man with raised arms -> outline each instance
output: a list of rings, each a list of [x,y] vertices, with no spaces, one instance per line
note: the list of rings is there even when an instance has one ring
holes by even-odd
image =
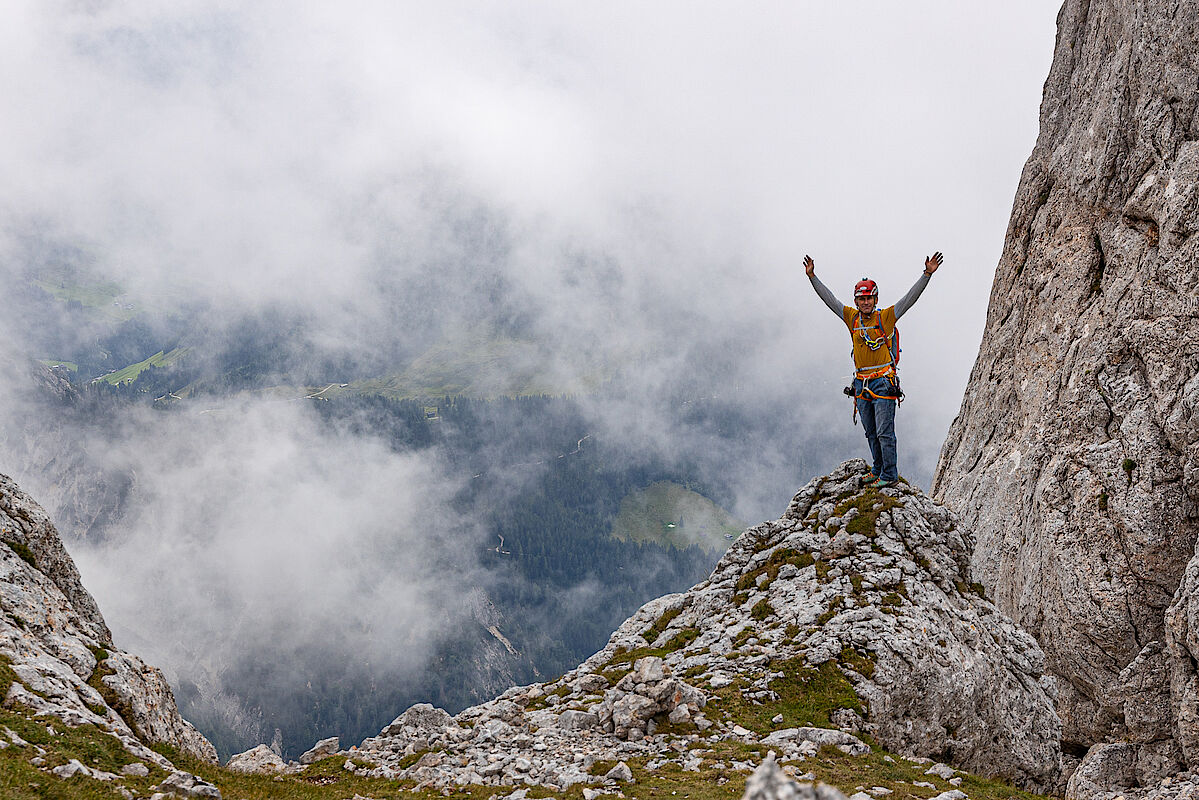
[[[855,374],[852,391],[874,462],[863,484],[890,488],[898,483],[897,446],[894,424],[895,412],[900,396],[896,367],[899,355],[896,322],[916,301],[944,259],[938,251],[926,259],[923,274],[904,297],[892,306],[877,310],[878,288],[874,281],[864,278],[856,284],[854,291],[854,308],[840,303],[815,274],[815,263],[809,255],[804,258],[805,271],[818,295],[848,328],[852,339]]]

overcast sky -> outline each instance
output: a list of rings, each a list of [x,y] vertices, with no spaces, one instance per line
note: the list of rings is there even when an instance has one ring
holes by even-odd
[[[290,300],[354,318],[378,315],[370,283],[379,268],[417,271],[463,247],[434,222],[450,204],[477,204],[502,223],[505,272],[530,306],[570,306],[569,321],[547,311],[545,327],[574,326],[592,336],[610,322],[611,310],[592,320],[585,306],[596,284],[576,275],[580,258],[600,259],[619,274],[619,301],[681,307],[707,320],[734,320],[754,314],[789,320],[766,348],[790,356],[846,343],[834,317],[823,317],[798,268],[803,254],[811,252],[825,281],[843,298],[862,274],[880,280],[883,303],[902,295],[933,249],[946,252],[946,267],[905,325],[906,378],[945,426],[956,407],[981,334],[985,305],[1020,170],[1035,141],[1040,90],[1051,58],[1057,3],[1031,1],[981,5],[952,2],[718,3],[454,3],[9,2],[0,42],[1,209],[10,229],[33,220],[93,249],[106,269],[141,291],[182,286],[206,296]],[[329,336],[362,334],[332,325]]]
[[[901,452],[929,472],[973,365],[1019,174],[1036,141],[1041,88],[1051,61],[1058,2],[957,2],[393,2],[7,0],[0,37],[0,262],[11,268],[20,238],[34,235],[81,247],[137,301],[160,307],[196,297],[241,310],[280,304],[307,311],[317,345],[365,353],[428,306],[464,324],[485,312],[444,301],[466,291],[488,297],[492,287],[527,318],[545,360],[568,369],[579,357],[651,352],[642,380],[696,368],[690,342],[727,333],[740,343],[736,379],[743,388],[789,396],[799,383],[823,384],[850,426],[838,382],[851,371],[846,331],[811,292],[800,265],[805,252],[842,301],[863,275],[878,280],[884,305],[896,301],[918,277],[926,255],[941,249],[946,263],[903,324],[905,390]],[[285,615],[294,597],[260,582],[254,570],[275,569],[273,552],[294,545],[295,586],[314,584],[330,542],[312,505],[345,502],[339,537],[369,550],[384,517],[417,532],[433,519],[469,530],[422,481],[438,485],[441,467],[336,439],[306,419],[251,410],[222,424],[117,427],[132,439],[94,445],[138,474],[143,498],[122,551],[81,559],[86,581],[116,625],[135,623],[155,577],[181,563],[194,568],[179,584],[227,575],[230,607]],[[440,603],[419,584],[385,583],[377,597],[363,599],[352,578],[323,587],[336,611],[409,597]],[[375,474],[417,486],[380,504],[353,488],[380,488]],[[339,469],[306,472],[301,465],[317,452]],[[10,349],[23,334],[1,321]],[[797,488],[811,475],[772,477]],[[784,497],[761,502],[782,511]]]

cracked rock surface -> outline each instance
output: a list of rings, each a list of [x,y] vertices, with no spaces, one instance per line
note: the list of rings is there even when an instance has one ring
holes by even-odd
[[[1041,108],[1039,138],[1021,178],[990,300],[984,336],[960,412],[942,449],[932,493],[956,510],[977,536],[972,568],[1002,610],[1036,636],[1058,681],[1065,750],[1078,757],[1097,744],[1126,740],[1135,751],[1125,787],[1150,786],[1199,760],[1192,721],[1199,706],[1198,642],[1194,626],[1195,547],[1199,524],[1199,209],[1199,1],[1067,0],[1059,15],[1056,49]]]
[[[497,698],[452,716],[429,705],[415,705],[359,747],[344,751],[346,769],[377,777],[410,779],[430,788],[467,784],[564,789],[575,784],[614,786],[632,777],[623,761],[641,756],[655,768],[667,763],[698,771],[706,743],[731,740],[764,744],[776,750],[780,761],[800,764],[826,745],[857,756],[871,749],[854,732],[867,733],[886,748],[914,757],[931,756],[1033,788],[1053,788],[1060,777],[1059,722],[1053,708],[1053,682],[1043,676],[1040,648],[972,587],[968,562],[973,539],[951,512],[914,488],[860,490],[866,464],[856,459],[802,488],[781,518],[749,528],[732,545],[709,578],[688,591],[661,597],[646,604],[614,632],[605,648],[556,681],[510,689]],[[773,703],[795,688],[794,680],[824,680],[847,688],[842,707],[831,709],[824,728],[792,710],[743,726],[729,709]],[[600,775],[593,769],[597,762],[617,764]]]

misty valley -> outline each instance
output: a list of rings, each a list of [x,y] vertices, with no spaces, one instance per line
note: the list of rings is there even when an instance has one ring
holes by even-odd
[[[798,397],[779,397],[726,385],[721,371],[683,370],[648,389],[621,370],[584,365],[585,381],[556,380],[511,362],[521,328],[488,322],[490,341],[454,348],[439,340],[398,360],[408,368],[385,373],[373,361],[304,345],[306,318],[283,311],[236,315],[214,330],[208,307],[158,314],[132,309],[114,287],[66,272],[21,283],[25,313],[42,321],[34,347],[41,363],[14,363],[9,370],[27,376],[12,399],[3,444],[8,463],[47,503],[117,634],[166,668],[184,713],[225,756],[274,739],[291,758],[317,739],[337,735],[350,742],[372,735],[410,704],[427,701],[454,712],[512,686],[555,677],[602,647],[613,630],[648,599],[698,583],[748,521],[775,515],[801,479],[852,452],[858,432],[829,420],[845,408],[829,403],[827,390],[800,384]],[[480,374],[516,376],[520,385],[482,387],[470,382]]]

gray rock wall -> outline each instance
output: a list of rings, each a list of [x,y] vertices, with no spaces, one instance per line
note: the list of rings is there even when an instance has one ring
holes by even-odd
[[[27,547],[34,557],[40,571],[50,579],[69,600],[83,623],[100,643],[111,644],[111,634],[94,599],[82,585],[78,571],[62,543],[46,512],[16,485],[8,476],[0,475],[0,540],[8,544]]]
[[[952,425],[935,474],[932,494],[954,508],[978,536],[971,567],[1001,608],[1036,636],[1058,681],[1065,751],[1080,756],[1093,744],[1123,739],[1136,744],[1134,772],[1143,786],[1199,760],[1193,727],[1179,739],[1179,715],[1199,716],[1194,656],[1199,654],[1192,586],[1199,582],[1199,565],[1191,564],[1199,527],[1199,150],[1199,1],[1067,0],[1059,15],[1056,54],[1045,86],[1038,141],[1022,175],[992,292],[983,339],[959,415]]]
[[[163,741],[200,758],[215,760],[215,749],[194,727],[180,716],[172,693],[161,672],[133,655],[116,649],[96,603],[80,582],[78,572],[44,511],[6,476],[0,476],[0,655],[10,666],[15,679],[1,700],[5,707],[25,709],[34,714],[56,717],[69,727],[91,724],[115,737],[134,757],[169,769],[170,763],[147,745]]]

